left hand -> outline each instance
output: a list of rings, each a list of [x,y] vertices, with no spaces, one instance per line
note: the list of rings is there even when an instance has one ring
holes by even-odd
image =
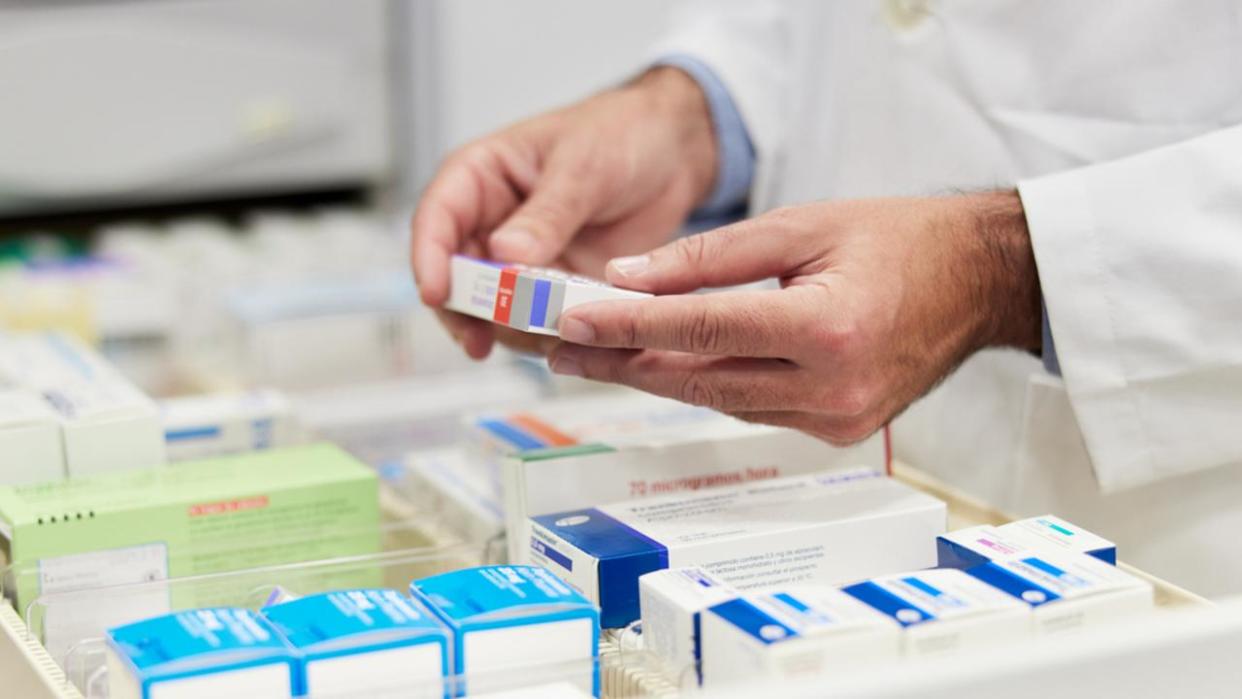
[[[899,198],[816,203],[777,210],[721,229],[675,241],[647,255],[613,260],[606,269],[610,283],[666,296],[640,300],[599,302],[571,308],[558,321],[562,341],[551,349],[548,361],[554,372],[621,384],[713,409],[747,420],[796,428],[838,445],[864,440],[933,387],[974,352],[994,345],[1038,350],[1041,339],[1041,294],[1022,206],[1015,191],[932,198]],[[686,295],[700,288],[734,285],[778,277],[782,288]]]

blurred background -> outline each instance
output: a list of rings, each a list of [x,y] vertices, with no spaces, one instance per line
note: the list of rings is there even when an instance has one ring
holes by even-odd
[[[663,31],[667,4],[654,0],[626,2],[534,0],[518,4],[499,0],[136,0],[18,1],[0,1],[0,326],[16,329],[66,328],[97,347],[151,395],[164,396],[243,384],[298,390],[464,368],[463,361],[419,306],[406,265],[407,222],[420,190],[448,150],[500,126],[622,80],[642,67],[646,50]]]

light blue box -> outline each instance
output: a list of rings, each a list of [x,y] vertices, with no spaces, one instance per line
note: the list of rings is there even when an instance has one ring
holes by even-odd
[[[231,696],[252,699],[284,699],[298,692],[299,665],[296,652],[266,619],[246,609],[224,607],[199,609],[157,617],[110,629],[105,634],[110,699],[150,699],[154,694],[163,699],[202,699]]]
[[[542,567],[514,565],[480,567],[441,574],[411,582],[411,595],[441,619],[453,631],[453,670],[461,679],[456,692],[464,695],[467,683],[475,692],[489,687],[505,675],[527,672],[563,672],[564,676],[547,679],[570,679],[599,696],[598,652],[599,609],[550,572]]]
[[[353,589],[307,596],[267,607],[261,612],[300,654],[299,693],[313,696],[356,695],[402,689],[424,696],[445,695],[445,679],[450,669],[450,634],[447,628],[428,611],[401,593],[387,589]]]

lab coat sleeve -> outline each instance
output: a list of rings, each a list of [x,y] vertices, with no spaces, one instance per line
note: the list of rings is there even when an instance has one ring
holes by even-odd
[[[1242,125],[1121,159],[1025,181],[1019,184],[1061,373],[1100,486],[1106,493],[1186,473],[1242,461],[1239,417],[1242,413]]]
[[[699,0],[679,2],[672,12],[672,30],[653,50],[652,60],[658,62],[663,57],[674,55],[689,55],[705,63],[726,87],[744,122],[755,151],[757,166],[761,168],[779,156],[784,144],[784,117],[788,100],[789,66],[789,8],[785,2],[754,0]]]

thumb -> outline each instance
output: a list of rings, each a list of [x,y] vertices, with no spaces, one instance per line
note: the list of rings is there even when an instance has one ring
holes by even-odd
[[[782,275],[801,264],[805,256],[797,249],[798,241],[768,229],[762,218],[741,222],[706,232],[681,238],[644,255],[615,258],[606,267],[606,278],[612,284],[630,289],[658,294],[680,294],[707,287],[724,287],[754,282]]]
[[[501,261],[540,265],[547,264],[558,257],[571,240],[598,211],[603,197],[597,184],[593,183],[591,178],[575,178],[566,170],[542,179],[524,203],[500,225],[490,237],[488,245],[491,256]]]

